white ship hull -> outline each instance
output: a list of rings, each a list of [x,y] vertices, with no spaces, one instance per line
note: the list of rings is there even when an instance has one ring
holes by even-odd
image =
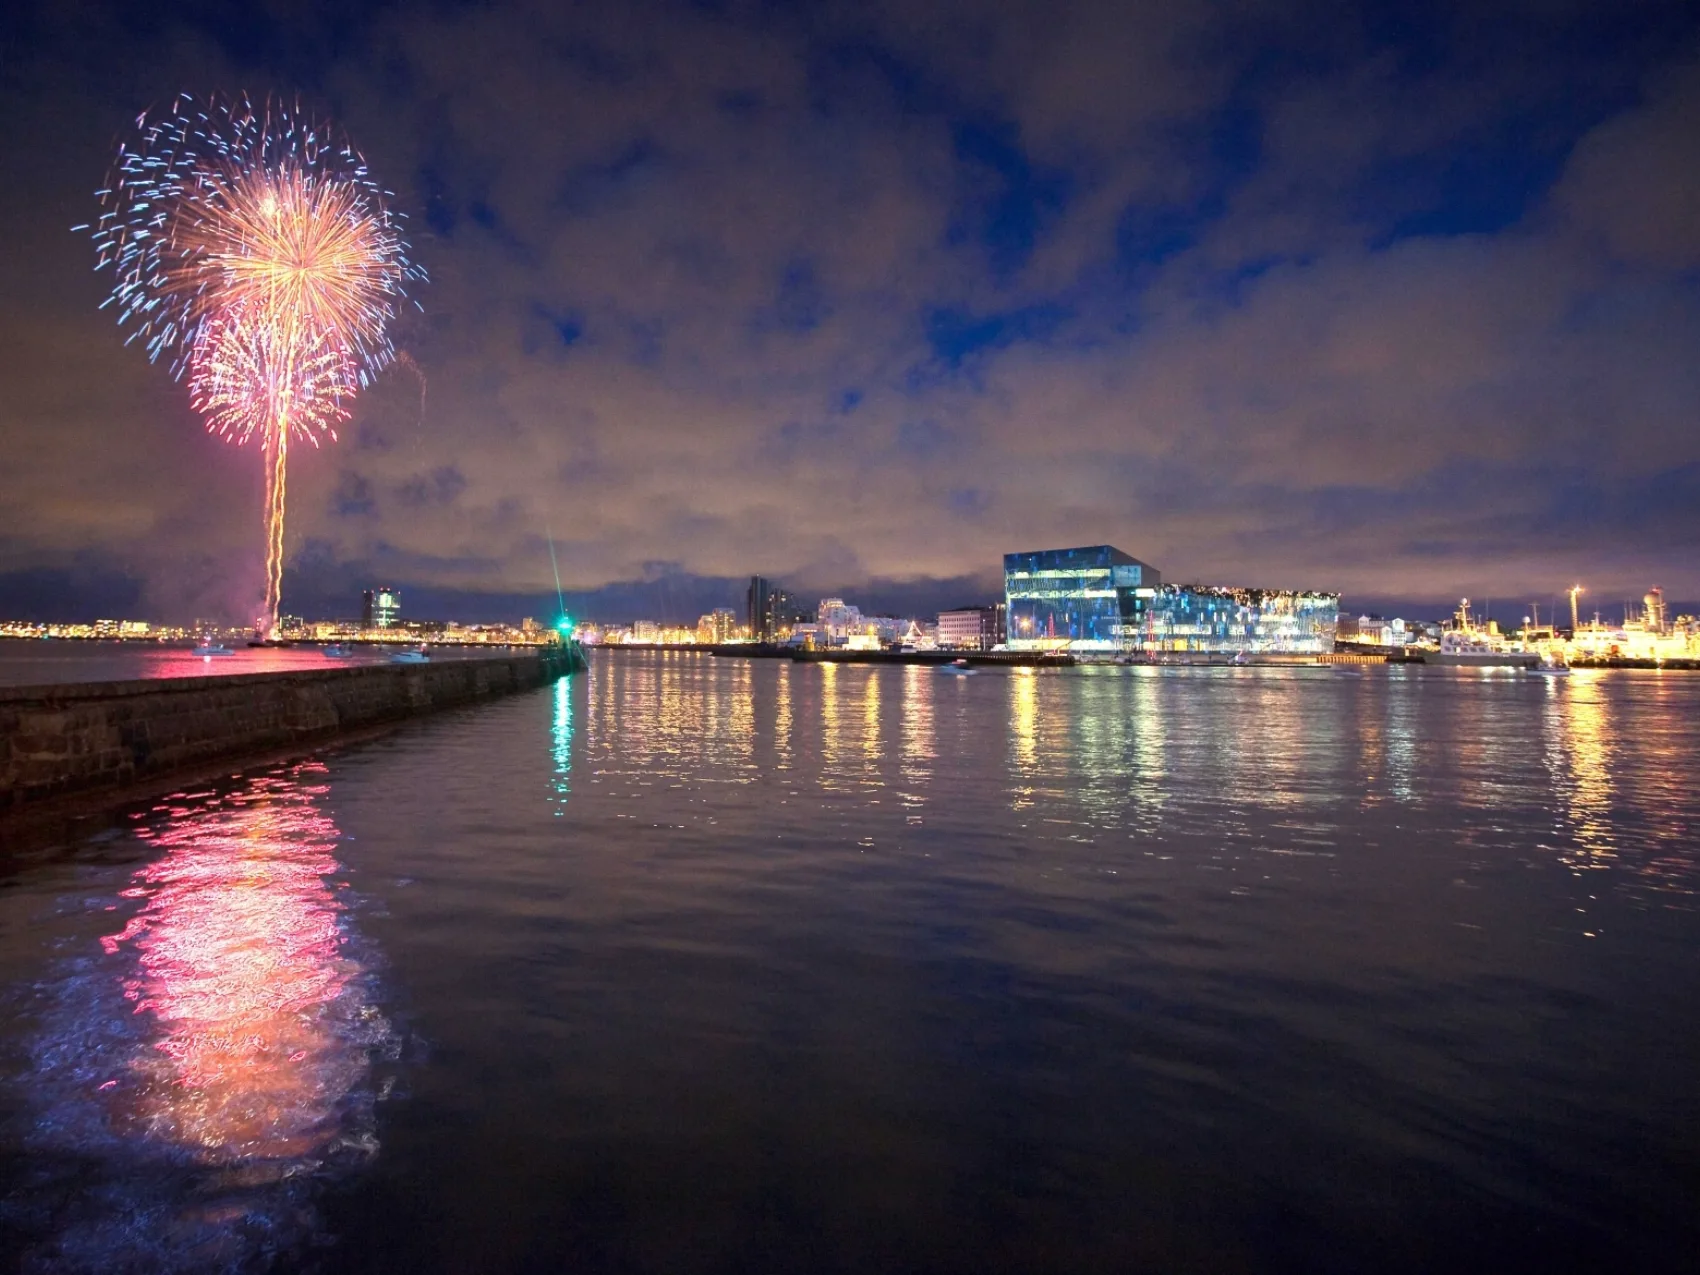
[[[1425,663],[1443,666],[1462,667],[1536,667],[1540,662],[1538,655],[1531,652],[1497,651],[1493,652],[1461,652],[1427,651],[1422,657]]]

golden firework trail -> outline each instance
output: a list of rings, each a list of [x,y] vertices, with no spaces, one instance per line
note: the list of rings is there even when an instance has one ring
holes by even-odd
[[[411,283],[425,280],[424,272],[410,261],[390,192],[378,187],[357,152],[295,109],[269,103],[257,110],[247,98],[200,102],[184,95],[157,119],[138,118],[137,137],[120,148],[98,221],[90,226],[98,249],[97,269],[113,270],[116,283],[102,307],[116,307],[118,321],[177,377],[187,379],[192,403],[211,431],[240,444],[257,438],[266,464],[266,591],[262,625],[268,636],[277,629],[282,572],[287,453],[291,440],[334,440],[353,396],[396,356],[388,333]]]

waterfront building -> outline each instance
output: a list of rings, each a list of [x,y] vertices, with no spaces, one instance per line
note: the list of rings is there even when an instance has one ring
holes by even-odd
[[[1012,649],[1074,649],[1114,651],[1121,648],[1124,628],[1135,620],[1134,595],[1137,590],[1153,588],[1162,582],[1159,571],[1110,545],[1097,546],[1012,553],[1004,555],[1007,643]]]
[[[846,604],[842,598],[830,597],[821,599],[817,607],[816,622],[820,627],[826,646],[844,646],[852,635],[862,633],[866,627],[863,616],[858,607]]]
[[[1343,643],[1355,643],[1367,646],[1392,647],[1409,645],[1417,636],[1415,629],[1401,618],[1387,619],[1379,616],[1365,615],[1354,617],[1343,614],[1337,618],[1336,640]]]
[[[1147,652],[1266,653],[1320,654],[1334,650],[1339,595],[1335,593],[1194,585],[1184,586],[1162,585],[1150,591],[1138,590],[1133,600],[1134,617],[1124,633],[1123,649]]]
[[[1005,555],[1008,646],[1013,649],[1051,649],[1081,652],[1320,653],[1333,650],[1340,595],[1334,593],[1193,585],[1166,585],[1155,568],[1109,545],[1025,552]]]
[[[735,613],[730,608],[720,607],[699,618],[694,633],[694,641],[704,644],[723,644],[731,642],[739,636]]]
[[[820,625],[812,622],[797,622],[787,627],[784,641],[789,645],[810,649],[820,649],[825,645]]]
[[[746,619],[749,638],[755,642],[772,643],[781,640],[798,617],[796,602],[789,594],[761,576],[752,576],[746,596]]]
[[[958,608],[938,613],[936,644],[942,648],[969,650],[990,650],[1006,642],[1006,604],[1000,603],[994,605]]]

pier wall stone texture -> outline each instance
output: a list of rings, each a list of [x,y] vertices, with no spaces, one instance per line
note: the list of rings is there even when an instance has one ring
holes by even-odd
[[[342,734],[542,685],[585,664],[577,646],[565,650],[417,665],[370,665],[275,673],[0,688],[0,811],[48,797],[135,784],[148,778],[328,740]]]

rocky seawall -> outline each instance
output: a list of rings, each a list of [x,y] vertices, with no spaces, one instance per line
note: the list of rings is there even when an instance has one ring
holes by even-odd
[[[586,666],[583,651],[575,644],[532,653],[414,665],[370,665],[260,674],[0,688],[0,812],[56,796],[130,787],[144,781],[305,746],[417,716],[539,686]]]

